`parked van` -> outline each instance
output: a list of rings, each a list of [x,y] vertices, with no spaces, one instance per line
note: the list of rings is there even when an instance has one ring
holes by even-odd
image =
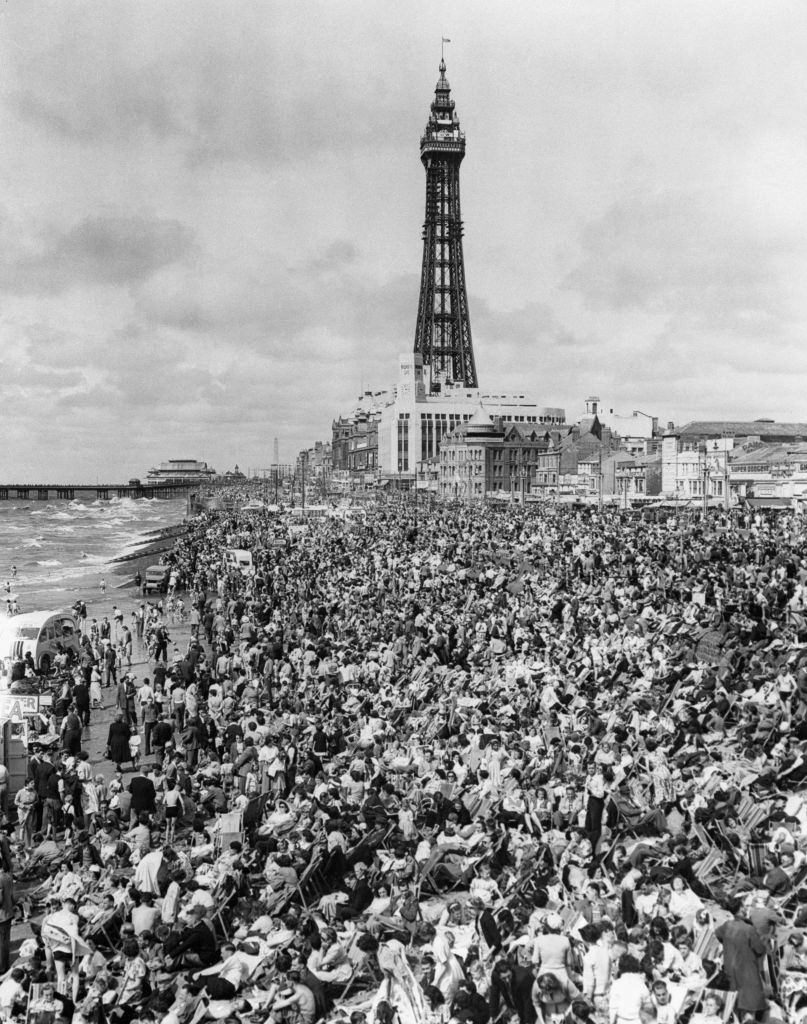
[[[68,611],[37,611],[14,616],[0,621],[0,674],[6,677],[7,684],[12,680],[14,664],[21,664],[29,651],[37,668],[44,673],[49,671],[60,649],[78,656],[80,645],[80,635],[73,615]]]
[[[168,588],[170,570],[169,566],[163,565],[154,565],[146,568],[143,587],[146,594],[155,591],[162,593],[166,592]]]
[[[244,575],[251,575],[254,569],[252,555],[250,551],[245,549],[226,549],[225,559],[228,567],[239,571]]]

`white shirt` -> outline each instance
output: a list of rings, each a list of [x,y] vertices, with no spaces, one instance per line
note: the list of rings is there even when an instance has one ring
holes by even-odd
[[[649,993],[642,974],[628,973],[621,976],[612,983],[609,1001],[609,1018],[610,1024],[639,1024],[640,1020],[639,1011],[643,1001],[649,998]]]
[[[587,997],[600,996],[607,994],[610,985],[611,965],[611,959],[608,947],[601,942],[597,942],[588,949],[583,957],[583,992]]]

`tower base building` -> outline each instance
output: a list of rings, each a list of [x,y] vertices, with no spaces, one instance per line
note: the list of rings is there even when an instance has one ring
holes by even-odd
[[[419,465],[437,457],[442,439],[460,425],[470,420],[482,403],[489,414],[509,422],[542,425],[547,429],[556,428],[565,422],[565,409],[540,407],[527,395],[515,393],[492,393],[460,384],[441,384],[436,391],[420,353],[405,353],[399,358],[399,376],[392,401],[381,409],[378,427],[378,477],[403,486],[413,486]]]

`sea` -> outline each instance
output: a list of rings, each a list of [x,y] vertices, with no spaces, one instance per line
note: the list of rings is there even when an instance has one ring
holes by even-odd
[[[6,597],[15,596],[19,612],[66,607],[93,587],[98,592],[102,578],[107,582],[107,594],[126,578],[115,573],[110,560],[133,550],[156,531],[180,523],[187,516],[185,499],[114,498],[86,503],[79,501],[43,503],[18,501],[0,502],[0,617],[6,612]]]

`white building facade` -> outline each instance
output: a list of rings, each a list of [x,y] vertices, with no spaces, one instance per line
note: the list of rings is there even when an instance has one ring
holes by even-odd
[[[664,497],[686,500],[708,497],[723,498],[730,487],[730,454],[734,448],[734,438],[717,438],[692,444],[682,444],[680,434],[668,433],[662,439],[662,470],[661,492]]]
[[[482,403],[489,414],[514,423],[542,424],[548,429],[559,426],[565,422],[565,409],[541,407],[525,394],[489,393],[460,385],[442,384],[439,391],[432,390],[428,367],[424,367],[420,354],[401,354],[399,362],[399,378],[392,401],[381,410],[378,432],[379,476],[414,482],[417,465],[437,456],[442,439],[459,425],[470,420]]]

